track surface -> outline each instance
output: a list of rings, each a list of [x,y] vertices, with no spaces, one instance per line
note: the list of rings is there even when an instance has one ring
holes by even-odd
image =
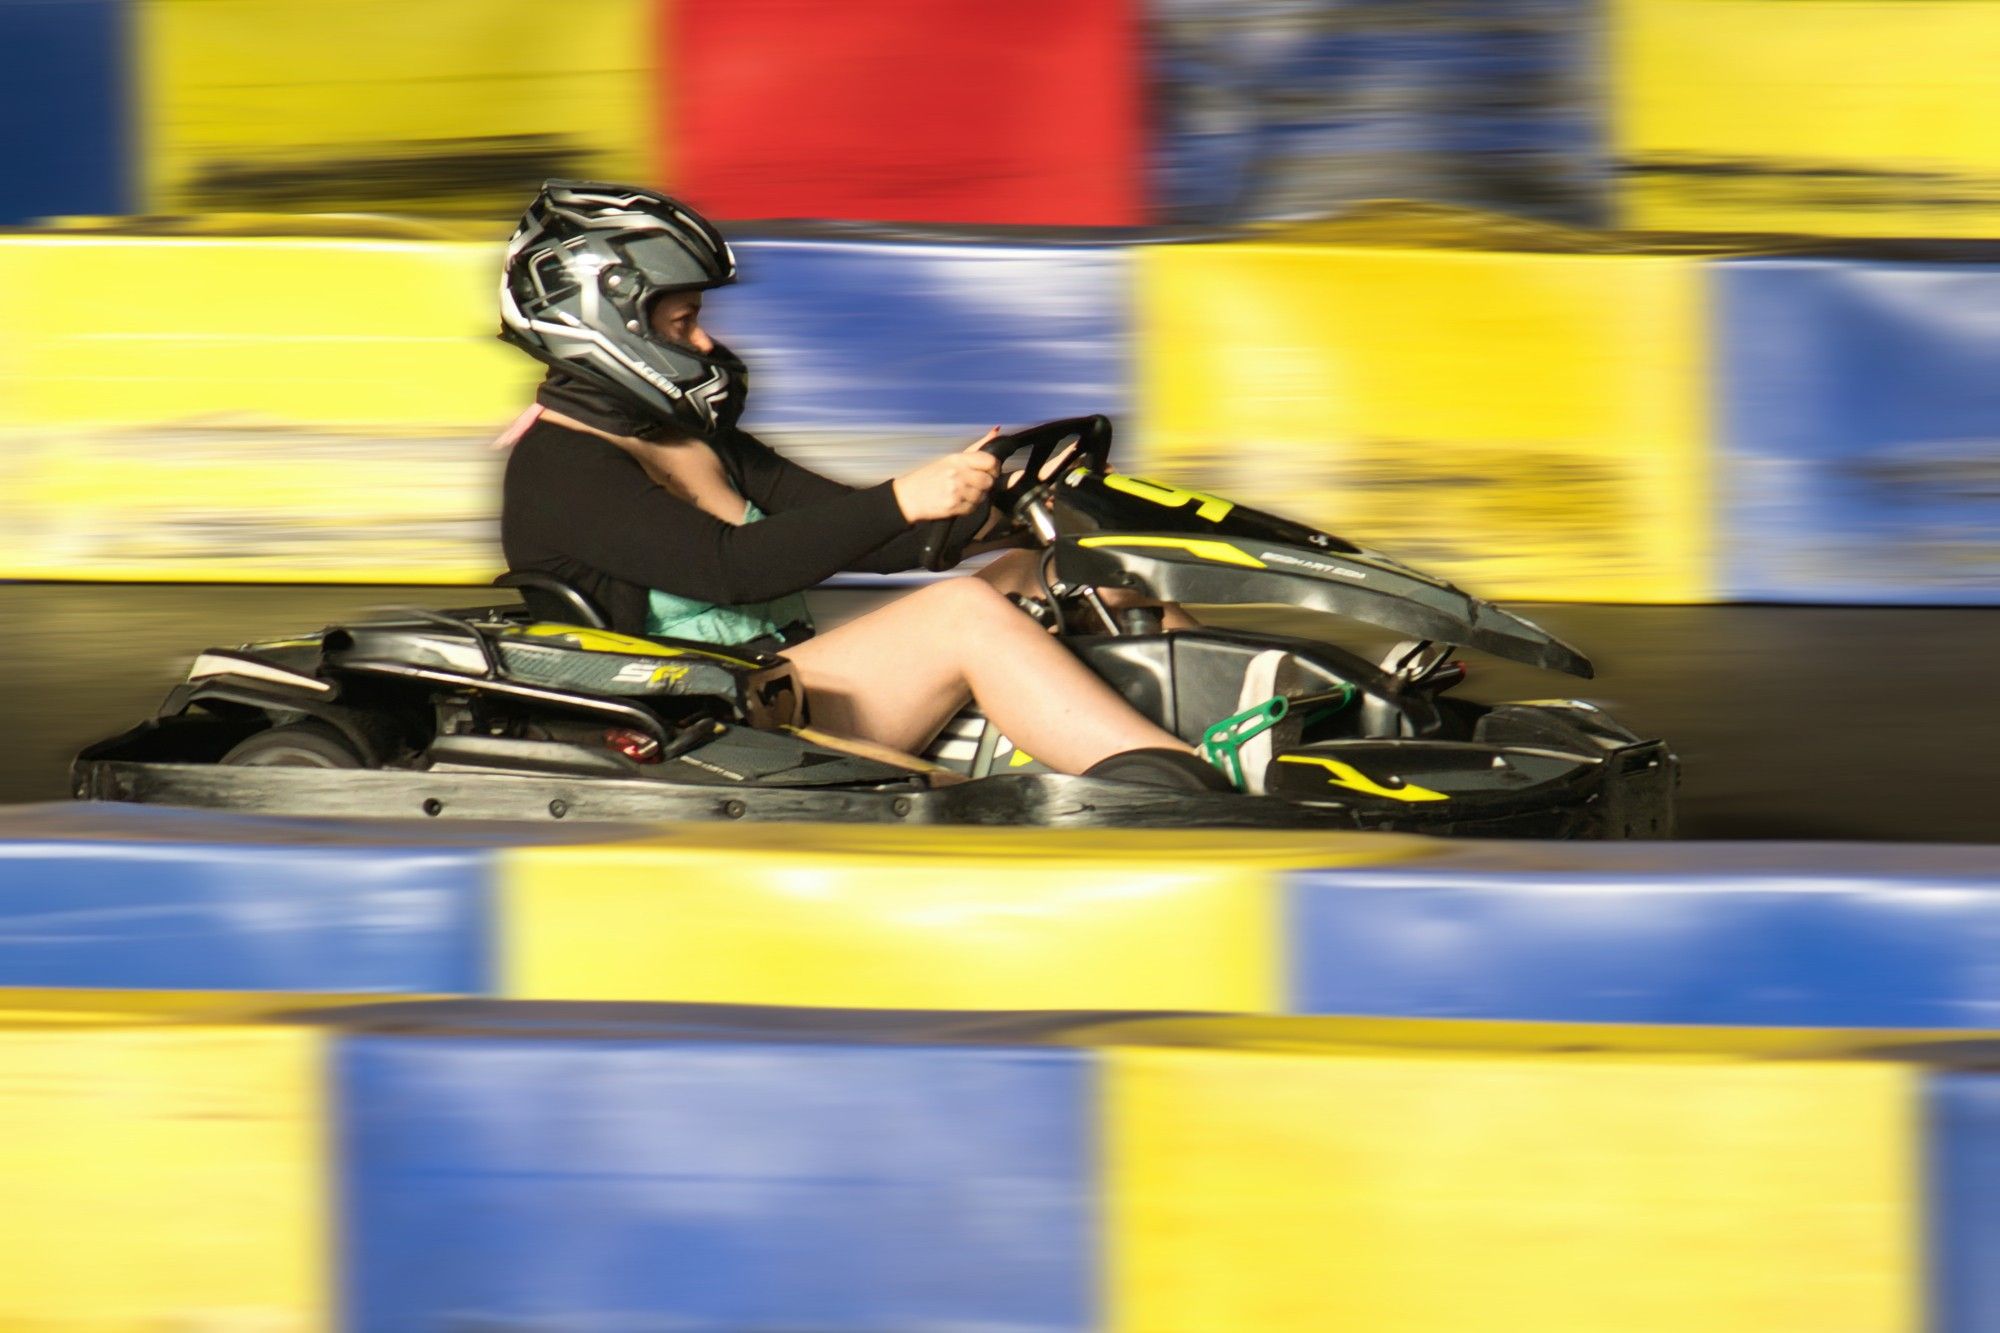
[[[2000,613],[1993,610],[1760,607],[1624,607],[1552,605],[1526,608],[1528,614],[1596,659],[1599,678],[1585,683],[1472,655],[1468,694],[1484,698],[1579,695],[1604,704],[1639,731],[1668,738],[1685,762],[1680,829],[1684,837],[2000,841],[2000,692],[1992,682],[2000,651]],[[307,630],[362,609],[398,603],[448,607],[478,604],[481,594],[463,589],[0,584],[0,803],[64,798],[68,758],[82,745],[147,716],[201,647]],[[1255,625],[1362,646],[1383,641],[1331,620],[1237,609],[1204,616],[1218,623]],[[864,610],[883,594],[829,591],[814,598],[823,627]]]

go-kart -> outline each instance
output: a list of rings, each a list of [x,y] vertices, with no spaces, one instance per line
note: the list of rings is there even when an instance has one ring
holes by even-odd
[[[1582,701],[1478,703],[1450,693],[1465,677],[1461,648],[1588,678],[1593,668],[1581,654],[1528,621],[1371,550],[1223,499],[1111,471],[1111,422],[1099,416],[1054,421],[990,443],[1007,469],[995,497],[1021,544],[1039,549],[1043,597],[1020,602],[1133,706],[1213,759],[1241,790],[1197,791],[1047,771],[969,707],[919,756],[815,732],[802,685],[782,655],[614,633],[584,595],[546,574],[515,572],[497,581],[521,592],[521,604],[382,613],[306,635],[202,652],[153,718],[82,751],[73,768],[73,793],[83,799],[168,803],[276,813],[522,819],[721,819],[1073,826],[1337,827],[1506,836],[1667,837],[1678,766],[1664,742],[1641,738]],[[1144,603],[1273,604],[1349,618],[1408,637],[1381,660],[1308,639],[1208,628],[1163,632],[1160,609]],[[942,565],[946,525],[926,533],[924,564]]]

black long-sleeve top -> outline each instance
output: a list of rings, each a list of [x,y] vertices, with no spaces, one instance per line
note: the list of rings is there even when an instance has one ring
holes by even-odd
[[[744,431],[731,430],[710,441],[735,489],[767,515],[757,523],[726,523],[658,485],[631,455],[603,438],[541,419],[516,442],[506,467],[501,528],[503,550],[510,570],[550,572],[581,590],[603,609],[614,631],[643,634],[650,588],[722,605],[764,601],[803,590],[840,571],[898,572],[918,565],[925,531],[905,521],[889,482],[855,489],[788,461]],[[984,509],[953,524],[959,542],[984,520]]]

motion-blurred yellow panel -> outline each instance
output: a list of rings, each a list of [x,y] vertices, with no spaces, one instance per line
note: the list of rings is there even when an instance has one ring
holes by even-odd
[[[472,243],[308,239],[22,236],[0,241],[0,285],[21,317],[0,321],[0,577],[52,577],[387,581],[484,581],[500,565],[494,535],[501,457],[486,444],[532,397],[536,366],[495,339],[499,247]]]
[[[528,402],[538,374],[533,362],[497,341],[500,247],[496,244],[339,240],[17,236],[0,241],[0,290],[7,291],[9,317],[0,322],[0,425],[280,425],[291,427],[397,426],[412,429],[501,426]]]
[[[95,1024],[74,1029],[0,1027],[0,1327],[75,1330],[203,1329],[298,1333],[331,1327],[330,1223],[321,1036],[309,1030],[254,1027],[117,1027]]]
[[[145,198],[149,212],[242,210],[456,213],[504,218],[518,213],[547,176],[646,180],[656,169],[650,143],[660,75],[654,68],[653,0],[571,0],[559,6],[528,0],[141,0],[137,7]]]
[[[643,842],[503,852],[503,992],[526,998],[642,999],[889,1008],[1186,1008],[1264,1012],[1281,995],[1278,874],[1286,866],[1373,863],[1427,851],[1424,842],[1368,835],[1306,835],[737,825],[717,830],[690,828]]]
[[[484,584],[504,567],[496,530],[504,455],[492,450],[487,436],[350,435],[274,431],[130,430],[48,429],[0,432],[0,578],[190,581]]]
[[[1108,1118],[1111,1326],[1146,1333],[1227,1329],[1394,1330],[1398,1333],[1540,1333],[1564,1328],[1650,1333],[1905,1333],[1919,1326],[1918,1100],[1910,1072],[1893,1066],[1555,1057],[1315,1057],[1211,1051],[1120,1050],[1110,1053]]]
[[[1698,601],[1710,595],[1704,277],[1697,258],[1401,249],[1262,243],[1149,247],[1138,252],[1138,358],[1144,449],[1133,470],[1152,471],[1308,522],[1456,579],[1483,596],[1618,601]]]
[[[2000,0],[1613,0],[1614,141],[1627,173],[1624,225],[1648,229],[1709,229],[1941,237],[2000,237]]]

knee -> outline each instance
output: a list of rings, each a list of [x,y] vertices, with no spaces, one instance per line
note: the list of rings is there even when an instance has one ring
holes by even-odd
[[[978,571],[976,578],[1001,591],[1030,595],[1040,591],[1036,568],[1042,554],[1038,551],[1014,550],[999,556]]]
[[[1018,611],[999,588],[979,577],[961,577],[942,581],[923,590],[919,595],[928,598],[934,614],[967,627],[994,620],[1000,617],[1018,615]]]

